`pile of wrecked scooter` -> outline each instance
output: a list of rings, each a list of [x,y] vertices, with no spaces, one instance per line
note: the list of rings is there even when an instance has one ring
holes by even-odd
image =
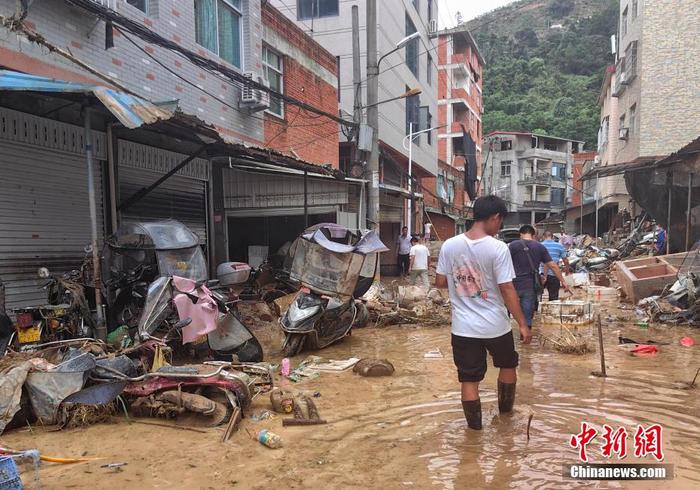
[[[263,349],[251,330],[243,322],[237,307],[241,297],[271,302],[284,296],[293,298],[279,322],[286,337],[281,351],[286,355],[322,348],[343,338],[352,327],[368,322],[365,304],[358,300],[372,285],[380,252],[387,250],[373,231],[358,235],[335,224],[317,225],[305,231],[290,247],[278,266],[267,262],[254,272],[246,263],[226,263],[219,266],[215,282],[207,278],[207,264],[196,235],[179,221],[125,223],[106,243],[102,256],[102,280],[97,292],[90,259],[80,269],[57,277],[40,270],[46,282],[48,304],[12,310],[0,316],[0,430],[36,423],[61,427],[98,422],[118,412],[165,418],[194,417],[198,425],[213,426],[229,423],[228,435],[256,394],[273,390],[272,365],[264,362]],[[106,318],[107,333],[104,339],[95,339],[100,317]],[[98,316],[100,302],[107,311]]]

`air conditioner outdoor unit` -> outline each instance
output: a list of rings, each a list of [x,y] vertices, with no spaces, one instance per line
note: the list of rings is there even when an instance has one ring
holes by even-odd
[[[627,140],[629,136],[629,128],[620,128],[619,131],[619,139],[622,140]]]
[[[244,85],[241,92],[240,105],[252,112],[264,110],[270,107],[270,93],[256,87],[251,83],[244,83]],[[269,88],[269,82],[255,72],[245,72],[244,76],[251,81],[254,80],[258,83],[263,85]]]
[[[117,9],[117,0],[91,0],[91,2],[116,11]]]
[[[438,28],[438,21],[435,19],[431,19],[433,20],[430,20],[428,28],[429,32],[429,34],[434,34],[437,32]]]

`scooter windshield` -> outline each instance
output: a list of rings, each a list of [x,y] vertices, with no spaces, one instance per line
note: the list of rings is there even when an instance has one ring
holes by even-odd
[[[160,250],[156,252],[159,268],[159,272],[161,276],[178,276],[183,277],[197,281],[204,281],[208,279],[206,261],[199,245],[191,248],[168,250]]]
[[[139,334],[142,336],[152,334],[162,322],[170,313],[170,304],[172,296],[171,277],[160,277],[149,285],[144,308],[139,323]]]

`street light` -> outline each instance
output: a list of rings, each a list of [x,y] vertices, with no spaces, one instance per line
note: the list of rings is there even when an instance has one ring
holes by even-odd
[[[372,107],[383,104],[389,102],[405,98],[420,95],[422,92],[422,90],[417,88],[413,88],[409,90],[398,96],[371,104],[366,106],[366,108]]]
[[[377,63],[377,68],[378,68],[382,60],[391,54],[399,50],[404,47],[412,41],[421,37],[421,33],[417,31],[405,37],[398,42],[397,41],[396,47],[383,55],[379,59]]]
[[[407,227],[411,235],[412,231],[411,224],[412,226],[413,202],[412,179],[412,151],[414,138],[424,133],[439,129],[448,125],[442,125],[422,130],[414,133],[413,130],[413,122],[409,122],[409,135],[405,136],[403,140],[403,148],[409,151],[408,174],[409,205],[409,210],[408,214]]]

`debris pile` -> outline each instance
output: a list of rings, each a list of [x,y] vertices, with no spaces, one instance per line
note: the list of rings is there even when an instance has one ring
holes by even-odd
[[[7,428],[37,424],[59,428],[81,426],[105,422],[122,410],[133,415],[166,418],[187,417],[188,421],[197,425],[214,426],[223,424],[249,405],[254,395],[272,389],[272,381],[269,366],[250,363],[210,362],[176,367],[169,365],[170,349],[160,341],[150,340],[128,349],[115,350],[100,341],[83,339],[58,343],[41,351],[9,354],[0,360],[0,433]]]
[[[427,291],[419,286],[403,286],[394,281],[389,288],[379,284],[374,284],[363,298],[370,313],[370,319],[375,327],[380,327],[398,324],[420,324],[424,326],[442,326],[449,325],[450,319],[450,309],[446,307],[450,302],[443,297],[443,292],[438,289],[431,289]]]
[[[589,339],[585,338],[584,335],[575,328],[572,330],[563,325],[559,334],[550,336],[543,334],[539,335],[540,343],[543,347],[550,346],[561,353],[582,355],[594,351],[594,349],[589,343]]]

